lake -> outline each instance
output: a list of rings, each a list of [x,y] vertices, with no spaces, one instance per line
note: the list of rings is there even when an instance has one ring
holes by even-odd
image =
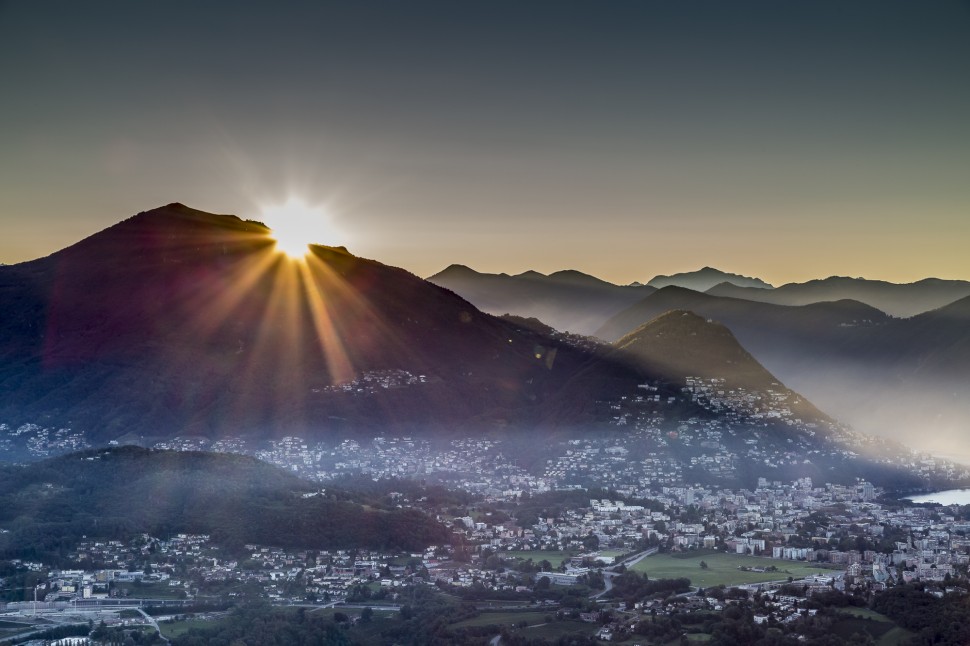
[[[951,504],[965,505],[970,504],[970,489],[954,489],[910,497],[908,499],[915,503],[924,503],[933,502],[945,505],[953,505]]]

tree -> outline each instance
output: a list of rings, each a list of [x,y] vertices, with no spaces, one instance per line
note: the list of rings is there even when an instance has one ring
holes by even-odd
[[[708,569],[709,566],[708,565],[705,560],[701,560],[699,565],[701,569]]]
[[[360,616],[360,621],[363,623],[371,623],[373,615],[373,610],[370,606],[363,609],[363,610]]]

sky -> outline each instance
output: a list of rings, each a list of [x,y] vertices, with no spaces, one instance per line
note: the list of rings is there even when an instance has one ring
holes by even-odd
[[[781,284],[837,274],[906,282],[930,276],[970,280],[970,4],[966,2],[722,2],[550,2],[244,2],[0,0],[0,262],[15,263],[49,254],[138,212],[177,201],[199,209],[254,218],[294,197],[324,210],[326,216],[308,237],[427,276],[455,262],[488,272],[579,270],[622,284],[709,265]]]

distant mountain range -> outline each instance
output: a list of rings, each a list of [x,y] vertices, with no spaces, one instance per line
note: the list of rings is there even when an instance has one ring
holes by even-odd
[[[943,280],[931,278],[908,284],[900,284],[859,278],[831,277],[802,283],[791,283],[769,290],[740,286],[734,281],[721,283],[704,291],[715,296],[721,296],[786,305],[802,305],[819,302],[849,299],[863,302],[896,317],[909,317],[942,307],[970,295],[970,282],[957,280]]]
[[[717,285],[724,283],[747,289],[772,289],[771,285],[758,278],[748,277],[722,271],[709,267],[705,267],[697,271],[680,273],[668,276],[659,275],[650,280],[647,284],[652,287],[659,289],[664,287],[673,286],[682,287],[696,291],[705,291]]]
[[[909,317],[941,307],[970,295],[970,281],[930,279],[902,284],[858,278],[833,277],[801,283],[791,283],[775,288],[761,279],[743,276],[708,267],[696,271],[655,277],[645,285],[638,283],[619,286],[576,271],[560,271],[547,276],[533,271],[517,275],[479,273],[462,265],[454,265],[427,279],[453,291],[485,311],[496,314],[506,313],[539,319],[558,330],[593,335],[612,316],[658,289],[669,286],[680,287],[713,295],[784,305],[799,305],[855,299],[894,317]]]
[[[509,313],[526,317],[535,317],[558,330],[588,335],[597,329],[605,320],[653,292],[655,288],[644,286],[619,286],[576,271],[562,271],[546,275],[533,271],[516,275],[480,273],[461,265],[452,265],[427,279],[431,282],[446,288],[468,300],[484,311],[498,315]]]

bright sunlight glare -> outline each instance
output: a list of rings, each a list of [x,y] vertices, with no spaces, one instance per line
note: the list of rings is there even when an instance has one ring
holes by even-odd
[[[278,250],[293,258],[301,258],[305,256],[311,243],[328,244],[339,244],[339,241],[329,239],[335,234],[324,209],[309,205],[297,198],[290,198],[285,203],[263,207],[262,214],[264,221],[270,228]]]

